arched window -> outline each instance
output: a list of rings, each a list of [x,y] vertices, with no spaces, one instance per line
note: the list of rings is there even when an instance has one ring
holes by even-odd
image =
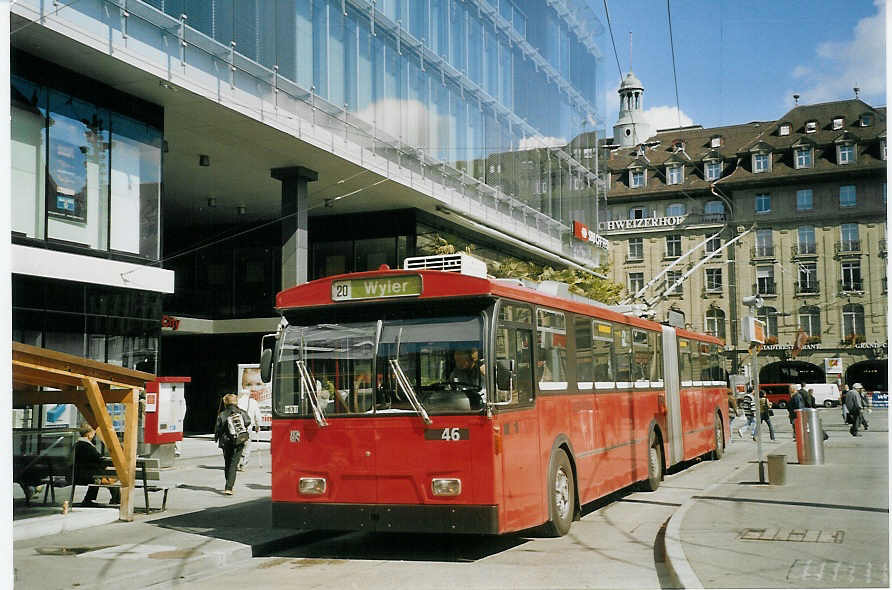
[[[677,216],[682,216],[686,214],[686,206],[682,203],[672,203],[666,207],[666,217]]]
[[[843,306],[843,337],[846,342],[852,344],[864,341],[865,335],[865,327],[863,305],[850,303]]]
[[[799,310],[799,326],[809,337],[810,341],[820,341],[821,330],[820,317],[820,309],[816,306],[802,306]]]
[[[710,201],[705,204],[704,209],[704,213],[708,215],[713,214],[725,214],[725,207],[722,201]]]
[[[706,332],[714,336],[722,339],[726,339],[725,324],[725,314],[723,310],[715,308],[711,308],[706,313]]]
[[[765,323],[766,329],[766,339],[774,341],[770,343],[777,343],[778,327],[777,321],[776,308],[767,306],[759,309],[757,316],[757,318]]]

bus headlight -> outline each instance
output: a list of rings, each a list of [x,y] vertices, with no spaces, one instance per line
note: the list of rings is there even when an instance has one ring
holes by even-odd
[[[300,494],[307,495],[317,495],[324,494],[326,490],[326,479],[318,477],[305,477],[299,479],[299,483],[298,490]]]
[[[461,480],[456,478],[436,478],[432,480],[432,492],[434,496],[456,496],[461,494]]]

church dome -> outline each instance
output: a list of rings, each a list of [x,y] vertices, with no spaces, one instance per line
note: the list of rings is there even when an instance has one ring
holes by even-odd
[[[636,89],[643,90],[643,86],[640,80],[630,71],[625,77],[622,82],[619,88],[618,92],[622,92],[625,90]]]

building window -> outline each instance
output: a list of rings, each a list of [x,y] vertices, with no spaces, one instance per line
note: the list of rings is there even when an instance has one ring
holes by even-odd
[[[799,263],[798,268],[798,278],[797,293],[818,293],[817,272],[817,264],[813,262],[809,262],[807,263]]]
[[[817,130],[817,122],[815,121],[808,121],[805,126],[805,130],[807,134],[815,133]]]
[[[844,126],[844,118],[842,117],[834,117],[832,120],[832,129],[835,130],[842,129]]]
[[[631,188],[637,188],[645,186],[645,178],[643,170],[639,169],[634,169],[629,171],[629,180]]]
[[[761,320],[765,324],[766,332],[766,343],[771,344],[776,344],[777,342],[778,331],[777,314],[776,308],[770,307],[761,307],[757,313],[757,319]]]
[[[776,293],[775,283],[774,279],[773,266],[768,265],[766,266],[760,266],[756,268],[756,275],[757,281],[755,287],[755,291],[760,294],[775,295]]]
[[[812,226],[800,226],[797,231],[798,237],[798,242],[797,246],[798,250],[798,254],[816,254],[816,245],[815,228]]]
[[[711,160],[706,162],[704,166],[705,175],[705,179],[709,181],[712,180],[718,180],[721,176],[721,161],[717,160]]]
[[[804,306],[799,309],[799,328],[807,334],[810,341],[820,341],[821,334],[820,309],[815,306]]]
[[[713,308],[708,310],[706,313],[706,317],[705,328],[707,333],[721,339],[726,339],[725,326],[725,315],[722,310]]]
[[[839,165],[844,165],[852,163],[855,161],[855,149],[853,144],[848,143],[846,144],[839,144],[837,147],[837,160]]]
[[[771,199],[770,194],[757,194],[755,197],[755,213],[766,213],[770,212],[771,208]]]
[[[722,274],[722,268],[717,268],[715,269],[706,269],[706,288],[707,292],[714,293],[721,292],[723,287]]]
[[[814,208],[813,197],[813,193],[812,189],[803,189],[797,191],[796,198],[796,207],[798,211],[812,210]]]
[[[721,249],[722,243],[721,236],[715,235],[708,240],[705,245],[705,251],[708,253],[712,253],[717,251]]]
[[[643,219],[648,217],[648,209],[645,207],[634,207],[629,209],[629,219]]]
[[[683,181],[683,167],[680,165],[673,165],[667,167],[667,184],[672,185],[681,184]]]
[[[786,136],[790,135],[791,131],[791,125],[786,123],[780,126],[779,131],[779,135],[782,136]]]
[[[754,173],[761,173],[770,171],[771,166],[770,153],[758,153],[752,155],[752,165]]]
[[[850,304],[843,305],[843,331],[844,339],[847,343],[854,344],[864,341],[866,335],[863,306],[859,304]]]
[[[773,246],[773,235],[771,229],[758,229],[756,232],[756,242],[755,255],[758,257],[774,257]]]
[[[682,271],[667,271],[666,276],[665,289],[669,289],[673,285],[682,278]],[[682,295],[682,289],[681,284],[680,284],[666,294],[673,295]]]
[[[856,187],[853,185],[844,185],[840,187],[839,196],[839,201],[840,207],[854,207],[856,204]]]
[[[865,127],[871,126],[872,124],[873,119],[871,115],[869,114],[863,114],[860,118],[860,126]]]
[[[860,261],[856,261],[842,262],[842,269],[841,291],[863,291],[863,286],[860,265]]]
[[[681,235],[666,235],[666,256],[670,258],[676,258],[681,256],[682,250],[682,240]]]
[[[631,260],[643,260],[643,238],[630,238],[628,242],[628,258]]]
[[[841,246],[840,250],[844,252],[855,252],[860,250],[859,227],[857,223],[845,223],[840,225],[840,232]]]
[[[630,295],[635,294],[644,287],[644,272],[634,272],[629,274],[629,291]]]
[[[684,216],[686,213],[686,206],[682,203],[674,203],[666,206],[666,216]]]
[[[795,169],[812,168],[812,152],[810,147],[797,147],[795,150]]]
[[[707,215],[722,215],[725,213],[725,209],[724,204],[720,201],[708,201],[704,206],[704,213]]]

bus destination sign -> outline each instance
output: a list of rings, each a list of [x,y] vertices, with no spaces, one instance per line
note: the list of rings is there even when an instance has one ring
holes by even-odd
[[[333,281],[331,287],[332,301],[346,301],[383,298],[417,296],[422,293],[422,279],[420,275],[404,275],[400,276],[387,276]]]

